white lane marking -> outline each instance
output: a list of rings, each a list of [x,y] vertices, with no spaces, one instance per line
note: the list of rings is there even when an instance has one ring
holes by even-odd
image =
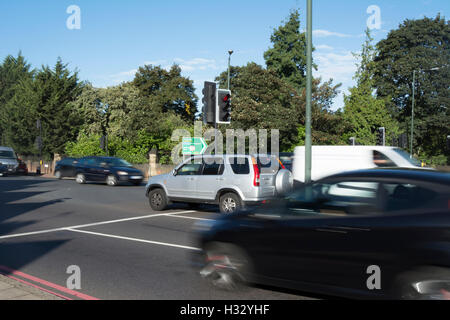
[[[197,217],[182,216],[178,215],[168,215],[169,217],[180,218],[188,219],[199,220],[210,221],[214,221],[214,219],[201,218]]]
[[[60,231],[64,231],[68,229],[76,229],[107,224],[137,220],[163,216],[170,216],[178,214],[192,213],[197,211],[182,211],[180,212],[176,212],[160,214],[155,214],[135,217],[106,221],[87,224],[63,227],[31,232],[15,234],[10,235],[0,236],[0,240],[18,237],[48,233]]]
[[[198,248],[192,247],[174,244],[162,242],[147,240],[127,237],[114,235],[95,232],[88,231],[84,230],[78,230],[70,228],[66,229],[69,231],[82,233],[99,236],[113,238],[138,242],[160,245],[179,248],[191,250],[199,251],[202,249]]]

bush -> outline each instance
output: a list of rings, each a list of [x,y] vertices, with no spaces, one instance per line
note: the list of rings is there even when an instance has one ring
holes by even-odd
[[[100,135],[94,135],[88,136],[84,134],[79,134],[77,141],[73,142],[67,142],[65,149],[65,154],[70,157],[98,156],[105,155],[105,151],[100,148]]]

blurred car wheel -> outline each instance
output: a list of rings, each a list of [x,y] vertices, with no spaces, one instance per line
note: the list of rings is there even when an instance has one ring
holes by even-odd
[[[84,175],[84,174],[79,173],[79,174],[76,175],[76,182],[80,184],[84,184],[86,183],[86,179]]]
[[[107,178],[106,182],[108,186],[116,186],[118,183],[117,178],[113,175],[109,175]]]
[[[212,243],[214,244],[207,245],[205,251],[205,266],[200,271],[200,275],[207,280],[214,286],[221,289],[233,291],[234,290],[242,290],[249,282],[249,278],[251,267],[252,269],[250,260],[243,250],[236,246],[230,244],[220,243]]]

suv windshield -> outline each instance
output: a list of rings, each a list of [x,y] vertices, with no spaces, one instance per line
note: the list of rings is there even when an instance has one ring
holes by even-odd
[[[0,158],[6,158],[15,159],[15,156],[13,152],[12,151],[4,150],[0,150]]]
[[[415,166],[420,167],[421,167],[421,162],[413,157],[407,152],[399,148],[394,148],[394,151],[401,156],[410,163]]]

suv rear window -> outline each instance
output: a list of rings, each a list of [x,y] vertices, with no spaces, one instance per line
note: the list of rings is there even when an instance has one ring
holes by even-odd
[[[248,158],[240,157],[231,157],[230,159],[229,157],[229,162],[232,169],[235,174],[249,174],[250,172],[250,170]]]

